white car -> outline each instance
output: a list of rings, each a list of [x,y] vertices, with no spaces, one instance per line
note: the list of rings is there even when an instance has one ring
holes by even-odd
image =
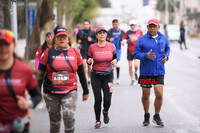
[[[179,41],[180,37],[180,29],[179,25],[167,25],[168,35],[169,42],[170,41]]]

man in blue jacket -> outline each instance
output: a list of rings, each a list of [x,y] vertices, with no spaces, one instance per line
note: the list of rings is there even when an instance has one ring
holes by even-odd
[[[160,126],[164,126],[164,124],[161,119],[159,114],[161,109],[163,98],[163,94],[164,80],[165,70],[164,65],[168,59],[170,51],[170,49],[167,37],[160,33],[159,30],[160,27],[159,22],[157,19],[150,19],[147,26],[148,32],[144,35],[140,37],[136,45],[135,52],[135,57],[140,60],[140,76],[138,81],[142,88],[143,93],[142,98],[142,102],[144,109],[145,112],[143,125],[147,127],[150,123],[149,119],[150,119],[149,107],[150,99],[149,101],[150,93],[150,88],[154,85],[155,98],[154,105],[155,109],[155,113],[153,117],[153,122]]]
[[[117,58],[118,62],[116,68],[116,78],[117,76],[116,84],[119,84],[120,67],[121,51],[121,44],[124,34],[125,34],[123,30],[119,28],[119,23],[118,19],[113,19],[112,24],[113,28],[111,28],[108,32],[107,36],[107,40],[111,42],[115,45],[117,54]]]

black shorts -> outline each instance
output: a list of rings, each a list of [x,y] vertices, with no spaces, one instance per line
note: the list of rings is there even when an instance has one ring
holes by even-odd
[[[131,60],[135,59],[134,55],[130,53],[130,52],[127,48],[127,60],[129,61],[133,61]]]
[[[152,76],[142,76],[142,74],[139,78],[138,82],[142,88],[151,88],[153,84],[154,85],[158,85],[159,84],[164,85],[164,75]]]
[[[80,49],[80,54],[81,52],[82,59],[87,59],[87,53],[88,55],[87,50],[83,49]]]

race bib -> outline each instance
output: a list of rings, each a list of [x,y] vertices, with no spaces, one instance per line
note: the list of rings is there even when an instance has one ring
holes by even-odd
[[[61,71],[57,72],[53,72],[52,75],[52,80],[54,85],[66,85],[66,84],[69,79],[69,75],[67,71]]]

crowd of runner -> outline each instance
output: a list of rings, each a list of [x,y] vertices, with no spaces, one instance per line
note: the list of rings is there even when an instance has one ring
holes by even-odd
[[[153,85],[155,94],[155,112],[153,116],[153,121],[160,126],[165,126],[160,117],[160,112],[163,99],[163,93],[165,69],[164,66],[169,57],[170,49],[168,40],[166,36],[159,32],[160,25],[158,19],[150,19],[147,23],[147,33],[143,33],[141,29],[137,26],[136,20],[131,20],[129,23],[130,28],[126,32],[120,28],[120,24],[118,19],[113,19],[112,24],[112,28],[108,30],[101,26],[96,27],[95,30],[92,29],[90,20],[86,19],[83,22],[83,30],[79,27],[73,31],[76,39],[77,45],[72,45],[72,39],[67,28],[62,26],[56,26],[53,30],[46,33],[44,44],[40,45],[35,55],[35,70],[39,71],[37,78],[32,69],[28,67],[25,63],[14,54],[15,40],[12,32],[8,30],[0,30],[0,87],[2,90],[0,94],[0,133],[29,133],[30,121],[28,109],[36,107],[43,97],[49,115],[50,125],[50,133],[60,133],[61,118],[64,121],[64,133],[74,133],[75,127],[75,116],[77,101],[77,92],[78,84],[76,75],[77,73],[83,90],[82,99],[85,102],[89,96],[89,86],[91,86],[94,96],[95,129],[101,128],[101,112],[103,115],[103,123],[108,124],[110,120],[109,111],[111,104],[113,84],[120,85],[120,62],[125,62],[121,60],[122,47],[127,45],[127,66],[130,77],[129,85],[133,86],[138,83],[142,89],[142,102],[144,109],[144,118],[143,125],[147,127],[150,123],[149,105],[150,101],[150,89]],[[17,119],[21,120],[28,119],[23,125],[21,130],[15,128]],[[26,101],[26,90],[30,93],[31,99]],[[116,70],[116,75],[114,74]]]

